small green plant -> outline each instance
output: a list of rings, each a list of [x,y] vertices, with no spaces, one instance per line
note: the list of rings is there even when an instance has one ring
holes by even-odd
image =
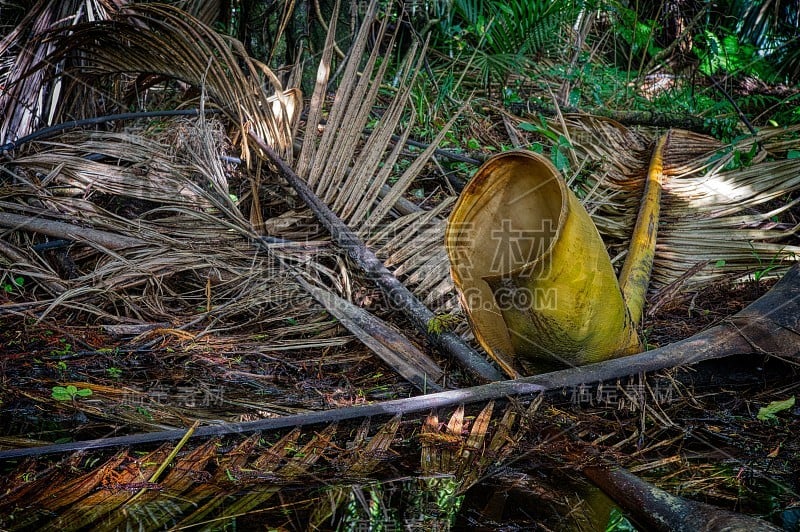
[[[427,324],[427,329],[428,333],[437,335],[447,330],[449,330],[459,321],[458,317],[451,314],[444,314],[440,315],[437,315],[430,319]]]
[[[617,15],[615,21],[618,33],[625,45],[621,49],[630,52],[628,59],[631,63],[635,60],[641,61],[643,57],[655,57],[661,50],[656,44],[653,38],[654,32],[659,23],[655,20],[642,17],[642,14],[633,9],[627,8],[620,4],[614,6],[613,10]]]
[[[734,33],[724,30],[718,34],[706,29],[693,41],[693,51],[699,60],[699,68],[701,72],[709,76],[722,72],[729,74],[743,73],[764,80],[775,79],[776,73],[771,65],[760,55],[756,45],[742,41]]]
[[[715,154],[711,159],[712,162],[730,156],[730,158],[724,167],[724,170],[734,170],[748,167],[752,165],[754,157],[758,154],[759,146],[757,142],[752,142],[751,147],[747,150],[742,150],[732,147],[722,150]],[[740,141],[749,137],[749,135],[739,135],[732,139],[733,143]],[[718,128],[717,132],[721,134],[727,133]]]
[[[92,390],[87,388],[78,389],[75,385],[69,385],[65,387],[59,386],[54,386],[52,389],[52,398],[61,401],[73,400],[79,397],[87,397],[92,395]]]
[[[540,115],[539,120],[539,124],[523,122],[518,125],[522,130],[535,133],[543,137],[552,142],[550,158],[555,167],[562,173],[567,173],[569,169],[569,159],[566,152],[572,147],[568,139],[562,134],[555,132],[549,128],[546,118]],[[534,151],[540,151],[534,148]]]
[[[152,421],[153,417],[151,413],[145,407],[139,406],[136,408],[136,412],[143,416],[148,420]]]
[[[477,139],[473,138],[469,138],[467,142],[467,147],[468,149],[473,151],[477,151],[481,149],[481,144]]]
[[[110,367],[106,369],[106,371],[110,378],[119,379],[123,373],[122,369],[115,367]]]
[[[793,396],[783,401],[774,401],[770,403],[765,407],[761,407],[757,415],[757,419],[764,422],[775,423],[779,422],[776,414],[782,411],[792,409],[795,404],[795,397]]]
[[[617,507],[611,508],[611,510],[605,530],[607,532],[633,532],[637,530]]]
[[[11,280],[3,282],[2,287],[3,291],[9,294],[13,293],[17,290],[21,289],[24,284],[24,278],[20,276],[15,276]]]
[[[59,340],[61,347],[54,349],[50,350],[50,355],[55,356],[64,356],[68,355],[72,353],[72,344],[68,343],[66,339],[62,338]]]
[[[772,256],[769,261],[763,261],[761,257],[752,245],[751,242],[751,251],[759,265],[758,269],[753,273],[753,277],[756,282],[759,282],[774,270],[780,267],[781,259],[779,252]]]

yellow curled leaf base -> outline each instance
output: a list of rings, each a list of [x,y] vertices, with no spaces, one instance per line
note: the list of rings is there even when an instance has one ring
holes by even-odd
[[[651,158],[648,173],[638,215],[629,246],[627,257],[619,275],[619,284],[634,323],[638,325],[644,308],[647,289],[649,285],[654,259],[657,233],[660,216],[661,196],[663,180],[663,155],[670,138],[670,132],[659,138]]]
[[[482,166],[463,191],[448,221],[445,242],[451,265],[451,273],[477,340],[510,376],[539,372],[560,366],[585,364],[642,351],[634,323],[624,300],[606,249],[591,218],[551,163],[541,155],[526,151],[511,151],[494,156]]]

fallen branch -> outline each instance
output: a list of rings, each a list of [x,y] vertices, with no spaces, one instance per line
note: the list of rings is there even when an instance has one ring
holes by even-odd
[[[605,493],[624,509],[636,526],[643,530],[660,531],[666,532],[678,530],[740,530],[779,531],[783,530],[761,519],[737,513],[707,504],[675,496],[639,478],[622,468],[605,466],[589,466],[582,469],[584,474]]]
[[[694,115],[670,113],[664,113],[653,110],[637,111],[617,111],[602,107],[581,109],[573,106],[564,106],[560,107],[561,113],[584,114],[589,114],[612,119],[625,125],[640,125],[656,127],[684,129],[705,134],[712,134],[710,122]],[[557,116],[557,110],[550,106],[532,101],[524,103],[514,103],[508,106],[511,112],[518,115],[530,115],[534,116],[541,113],[547,116]]]
[[[0,227],[5,227],[14,230],[26,230],[54,237],[95,244],[113,250],[145,245],[144,242],[138,239],[108,232],[43,218],[0,212]]]
[[[800,265],[795,265],[767,294],[721,324],[687,339],[644,353],[579,367],[520,379],[495,382],[475,387],[388,401],[369,405],[313,412],[240,423],[206,426],[197,429],[192,437],[205,437],[265,431],[384,415],[406,414],[463,404],[484,402],[517,395],[526,395],[608,380],[735,355],[759,353],[800,360]],[[187,433],[184,429],[166,431],[29,448],[0,451],[0,461],[39,455],[179,440]]]
[[[389,301],[403,312],[414,324],[419,331],[428,336],[431,342],[442,351],[456,359],[462,366],[473,374],[485,380],[493,381],[503,379],[502,374],[474,349],[469,346],[456,334],[448,331],[437,334],[428,333],[428,323],[436,316],[407,289],[361,241],[309,188],[301,178],[257,135],[251,131],[250,137],[278,168],[281,174],[298,193],[303,200],[312,210],[319,221],[326,227],[335,243],[348,253],[349,257],[357,264],[382,291]]]

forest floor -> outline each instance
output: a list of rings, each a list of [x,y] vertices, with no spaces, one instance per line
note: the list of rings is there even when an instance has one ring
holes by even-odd
[[[604,511],[576,464],[565,459],[582,446],[601,448],[619,464],[677,494],[780,522],[781,511],[795,503],[800,481],[800,408],[769,423],[754,419],[760,407],[797,394],[800,386],[792,368],[767,356],[733,357],[654,375],[549,394],[547,402],[534,411],[511,401],[535,431],[517,442],[512,460],[491,471],[466,493],[454,522],[464,526],[524,527],[533,520],[554,529],[564,526],[592,528]],[[68,317],[56,314],[38,322],[32,318],[0,317],[0,343],[3,347],[0,445],[14,447],[83,440],[186,426],[199,419],[208,422],[234,422],[363,404],[414,395],[414,389],[385,368],[367,349],[353,344],[320,352],[284,351],[271,358],[253,353],[242,339],[213,335],[195,339],[191,333],[163,327],[126,336],[91,327],[68,325]],[[641,328],[650,348],[671,343],[719,323],[768,291],[773,281],[722,284],[682,296],[646,318]],[[399,479],[419,476],[419,460],[404,458],[372,478],[383,479],[385,502],[412,497]],[[314,487],[337,485],[335,459],[327,467],[315,471]],[[419,454],[410,435],[420,428],[412,421],[396,454],[397,458]],[[284,496],[284,505],[311,495],[307,478]],[[438,361],[451,372],[450,382],[463,387],[471,381],[444,360]],[[55,462],[45,457],[24,466],[30,472],[47,470]],[[24,482],[18,467],[6,472],[7,486]],[[300,523],[310,509],[301,505],[293,509]]]

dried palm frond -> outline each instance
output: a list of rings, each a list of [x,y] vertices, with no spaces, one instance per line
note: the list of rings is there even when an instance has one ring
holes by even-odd
[[[135,236],[141,245],[115,251],[73,243],[70,254],[77,270],[61,279],[45,259],[27,246],[21,235],[7,242],[25,262],[13,259],[12,269],[20,268],[25,275],[62,284],[63,289],[38,302],[40,306],[66,305],[104,318],[117,320],[170,321],[183,314],[191,321],[200,318],[214,328],[270,327],[273,337],[285,340],[283,315],[291,315],[310,326],[319,310],[294,279],[296,269],[312,277],[322,272],[327,286],[342,286],[342,273],[321,264],[333,256],[325,244],[310,242],[302,246],[274,243],[262,254],[250,242],[258,240],[230,193],[229,173],[220,163],[219,129],[187,122],[174,122],[171,143],[156,142],[145,135],[101,133],[70,133],[15,161],[15,172],[26,177],[29,187],[17,188],[2,201],[2,213],[35,216],[76,224],[72,238],[81,242],[80,226],[87,225],[113,234]],[[333,326],[324,322],[289,335],[306,344],[302,337],[315,329],[318,333]],[[114,207],[120,215],[105,209]]]
[[[20,185],[2,190],[2,211],[7,229],[19,228],[19,216],[39,216],[38,231],[48,222],[75,243],[61,253],[69,263],[67,271],[55,270],[46,255],[34,249],[41,239],[13,232],[3,248],[4,266],[40,281],[51,294],[35,303],[40,308],[70,307],[106,320],[161,321],[180,316],[218,328],[243,327],[257,323],[272,329],[278,348],[287,349],[286,340],[293,336],[306,346],[308,333],[319,334],[333,325],[318,322],[319,309],[293,278],[301,270],[313,280],[316,270],[332,277],[320,284],[335,288],[347,284],[345,268],[335,271],[322,264],[335,259],[323,243],[308,242],[300,246],[289,243],[260,244],[262,252],[252,246],[259,241],[247,217],[259,220],[266,191],[254,178],[248,195],[239,175],[220,161],[227,143],[220,125],[203,120],[156,122],[144,128],[130,128],[125,132],[67,133],[49,141],[31,144],[9,165],[4,165],[3,181]],[[72,27],[71,34],[52,34],[53,52],[30,70],[43,71],[47,65],[79,55],[87,60],[70,63],[62,76],[72,84],[61,96],[60,115],[80,115],[81,110],[62,103],[81,101],[81,92],[97,78],[109,81],[98,88],[113,103],[130,83],[128,71],[154,73],[191,82],[205,91],[208,104],[222,108],[237,127],[255,128],[287,156],[291,156],[292,124],[299,114],[299,92],[284,93],[269,69],[247,57],[240,44],[220,35],[173,7],[149,5],[116,14],[114,22],[97,21]],[[135,235],[135,244],[108,248],[84,239],[80,225],[118,235]],[[304,322],[303,330],[292,333],[284,327],[287,314]],[[265,82],[277,93],[270,97]]]
[[[378,255],[411,290],[431,308],[439,312],[444,312],[457,308],[457,298],[450,275],[450,266],[443,243],[445,226],[443,212],[452,205],[455,198],[445,198],[438,206],[430,210],[411,213],[389,222],[369,240],[370,245],[378,250]]]
[[[779,222],[779,217],[794,206],[798,200],[789,200],[800,188],[800,160],[786,158],[787,151],[798,144],[790,140],[797,128],[766,128],[756,138],[746,138],[725,146],[709,136],[674,130],[664,155],[663,203],[653,270],[651,289],[657,290],[677,281],[688,271],[695,270],[693,277],[680,279],[688,287],[697,287],[733,275],[743,276],[752,271],[782,272],[800,256],[796,222]],[[634,224],[647,159],[641,157],[644,138],[610,120],[572,116],[566,122],[578,158],[590,160],[598,168],[576,184],[597,226],[613,250],[623,246]]]
[[[241,131],[242,153],[248,158],[246,131],[251,127],[286,157],[291,157],[292,125],[299,115],[300,97],[297,91],[285,93],[278,79],[267,66],[248,56],[241,42],[226,37],[180,10],[171,6],[146,4],[127,8],[110,21],[76,26],[69,34],[53,38],[58,48],[48,61],[78,53],[87,59],[73,70],[67,70],[64,74],[80,80],[107,77],[111,74],[130,72],[154,74],[180,80],[202,89],[213,105],[220,107]],[[66,91],[64,101],[72,101],[79,95]],[[60,109],[63,116],[74,110],[64,104]]]
[[[0,41],[0,114],[3,118],[0,124],[0,144],[15,140],[26,135],[36,129],[53,123],[60,109],[64,77],[54,75],[65,68],[65,61],[47,59],[57,50],[57,45],[44,39],[46,33],[57,28],[69,29],[84,21],[108,19],[109,15],[127,2],[123,0],[73,0],[58,2],[37,0],[28,10],[19,24]]]
[[[470,423],[462,406],[456,409],[443,431],[432,414],[426,421],[411,419],[402,424],[399,414],[372,429],[366,419],[352,436],[332,424],[315,431],[296,428],[276,439],[257,433],[226,448],[217,440],[208,441],[168,462],[174,447],[168,444],[140,457],[123,451],[100,461],[84,462],[79,454],[64,460],[73,467],[46,469],[35,474],[36,463],[25,462],[25,476],[14,470],[7,478],[7,492],[0,504],[0,524],[9,529],[58,526],[67,531],[87,527],[109,531],[124,526],[154,529],[166,526],[200,526],[263,513],[269,500],[279,497],[284,504],[292,501],[311,527],[322,526],[326,520],[348,520],[345,508],[350,497],[363,486],[422,468],[426,478],[417,479],[431,498],[447,498],[436,503],[454,513],[464,492],[491,468],[501,465],[516,447],[525,429],[517,424],[517,406],[507,406],[501,416],[495,416],[493,403],[488,404]],[[166,463],[168,467],[162,479],[154,481],[148,479]],[[414,518],[423,507],[413,507],[405,513]]]
[[[398,142],[393,142],[392,137],[407,112],[412,87],[423,62],[424,50],[419,51],[415,42],[407,56],[405,64],[400,67],[401,76],[397,92],[368,137],[362,142],[361,133],[371,116],[389,61],[383,60],[379,67],[375,64],[380,55],[379,47],[374,46],[363,67],[354,61],[348,61],[321,135],[317,138],[316,126],[322,113],[330,66],[323,61],[318,72],[316,85],[309,109],[309,119],[296,172],[306,179],[312,190],[341,218],[352,228],[367,236],[380,225],[428,161],[452,123],[445,126],[427,150],[420,154],[409,167],[386,192],[381,189],[386,186],[412,127],[410,122],[403,131]],[[356,38],[350,54],[359,56],[365,53],[372,31],[364,24]],[[325,58],[330,58],[335,28],[331,29],[325,51]],[[372,18],[377,6],[373,1],[366,16],[367,21]],[[385,20],[379,32],[378,41],[386,28]]]

